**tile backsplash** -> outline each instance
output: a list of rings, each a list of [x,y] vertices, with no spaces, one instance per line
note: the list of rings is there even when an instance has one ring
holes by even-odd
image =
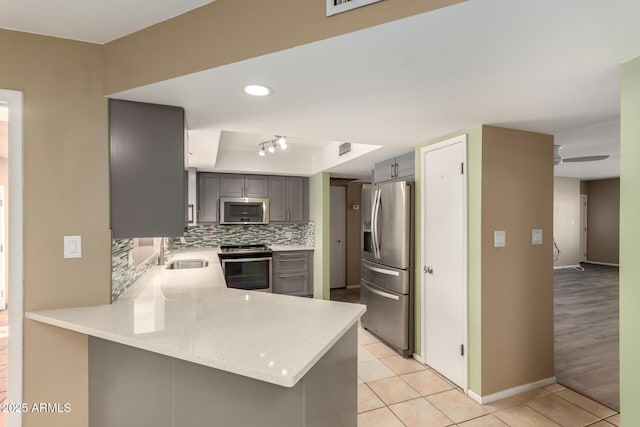
[[[132,253],[134,249],[134,239],[112,239],[112,288],[111,297],[112,303],[121,295],[141,276],[152,266],[158,263],[158,253],[138,265],[134,265],[131,261]]]
[[[179,239],[173,239],[172,249],[203,247],[210,247],[223,245],[254,244],[260,243],[269,244],[298,244],[314,246],[314,223],[305,223],[303,224],[278,224],[256,225],[198,225],[189,227],[184,236],[187,244],[181,243]]]
[[[178,239],[173,239],[169,244],[169,249],[211,247],[223,245],[254,244],[260,243],[271,244],[314,245],[314,223],[309,223],[297,224],[238,225],[202,225],[190,226],[184,236],[187,243],[183,243]],[[157,253],[137,265],[133,262],[134,239],[113,239],[112,244],[112,302],[125,292],[141,276],[152,266],[157,264],[158,257]]]

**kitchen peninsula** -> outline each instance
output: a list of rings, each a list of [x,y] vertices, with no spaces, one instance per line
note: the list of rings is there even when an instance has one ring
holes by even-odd
[[[146,426],[239,426],[255,425],[279,427],[316,426],[356,426],[357,385],[357,323],[366,307],[359,305],[226,288],[215,248],[174,252],[170,261],[192,259],[207,260],[207,267],[178,270],[157,266],[150,269],[115,303],[108,305],[28,312],[26,318],[89,335],[89,424],[94,427],[127,425]]]

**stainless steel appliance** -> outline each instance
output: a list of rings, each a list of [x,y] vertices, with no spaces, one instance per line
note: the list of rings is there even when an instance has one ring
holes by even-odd
[[[361,320],[362,326],[391,346],[403,356],[412,355],[414,346],[413,325],[413,213],[412,185],[405,181],[363,186],[361,203],[362,235],[361,302],[368,307]]]
[[[254,245],[237,245],[221,246],[221,251],[219,256],[227,287],[230,288],[250,290],[268,292],[272,292],[272,278],[271,274],[272,264],[272,250],[264,245],[260,244]]]
[[[221,224],[269,224],[269,199],[263,198],[220,198]]]

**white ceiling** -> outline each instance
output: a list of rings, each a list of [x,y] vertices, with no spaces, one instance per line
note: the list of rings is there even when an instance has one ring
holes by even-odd
[[[155,0],[151,1],[141,0],[110,0],[106,1],[70,0],[0,0],[0,28],[103,44],[209,3],[214,0]]]
[[[480,124],[489,124],[560,135],[566,157],[594,154],[594,147],[582,133],[571,141],[572,131],[616,119],[619,114],[619,64],[640,55],[639,1],[635,0],[604,1],[600,0],[474,0],[461,4],[330,39],[116,94],[116,98],[180,105],[186,108],[190,133],[190,165],[207,170],[215,170],[220,133],[229,131],[267,135],[292,135],[316,141],[345,141],[383,146],[378,150],[328,169],[335,176],[355,177],[368,175],[375,162],[413,149],[417,145],[446,134]],[[597,146],[597,154],[612,154],[612,161],[604,161],[598,174],[610,176],[617,174],[616,154],[619,138],[612,126],[596,127],[602,144]],[[243,85],[256,82],[268,84],[275,92],[268,98],[250,98],[242,92]],[[584,163],[567,172],[588,179],[593,163]]]

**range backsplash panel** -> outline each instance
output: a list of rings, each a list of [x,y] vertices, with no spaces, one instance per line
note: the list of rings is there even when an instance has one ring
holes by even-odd
[[[213,247],[223,245],[254,244],[262,243],[267,244],[289,244],[314,245],[314,223],[305,223],[303,224],[277,224],[255,225],[202,225],[190,226],[184,236],[187,243],[183,243],[178,239],[173,239],[171,249],[206,247]]]

